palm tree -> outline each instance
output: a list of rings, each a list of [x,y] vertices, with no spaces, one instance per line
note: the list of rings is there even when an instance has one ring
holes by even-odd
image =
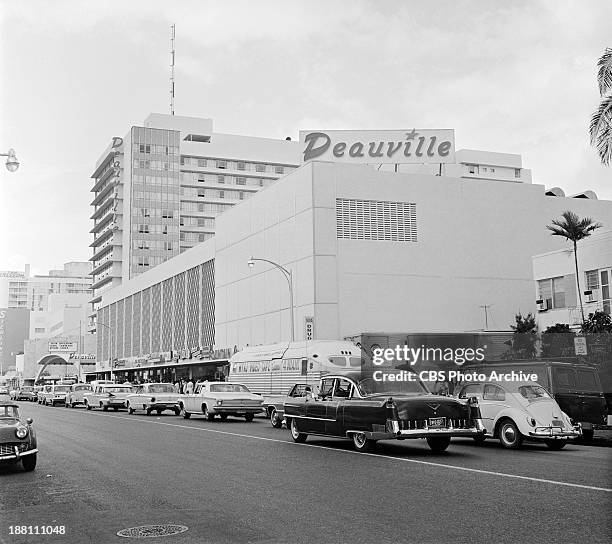
[[[577,242],[591,235],[592,231],[603,226],[599,223],[594,223],[591,218],[586,218],[580,219],[577,214],[569,210],[562,213],[562,219],[552,219],[552,225],[547,226],[554,236],[561,236],[573,242],[577,287],[583,324],[585,321],[578,268],[577,249]]]
[[[597,62],[598,70],[597,79],[601,98],[601,102],[598,108],[592,115],[589,128],[591,145],[596,147],[602,163],[609,166],[612,160],[612,48],[606,48],[605,52]]]

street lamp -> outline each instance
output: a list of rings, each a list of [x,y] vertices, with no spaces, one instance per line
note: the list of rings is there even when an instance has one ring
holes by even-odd
[[[110,376],[111,382],[113,379],[113,332],[112,328],[108,325],[99,321],[96,321],[96,326],[100,325],[108,329],[109,332],[110,342],[109,364],[110,368]]]
[[[288,283],[289,288],[290,304],[291,332],[291,341],[295,341],[294,311],[293,283],[292,282],[292,272],[283,267],[277,263],[266,259],[251,257],[247,263],[250,269],[255,267],[255,261],[260,261],[268,263],[272,265],[281,271],[285,277]]]
[[[7,156],[6,164],[5,162],[6,167],[9,172],[16,172],[20,164],[16,157],[14,149],[10,148],[7,154],[1,153],[0,152],[0,156]]]

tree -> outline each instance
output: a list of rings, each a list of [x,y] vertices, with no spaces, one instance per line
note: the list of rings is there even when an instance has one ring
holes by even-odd
[[[508,359],[516,358],[521,359],[527,359],[534,358],[536,354],[537,328],[536,320],[534,314],[528,313],[525,317],[519,312],[515,317],[515,325],[510,325],[513,332],[512,338],[505,343],[509,345],[511,349],[503,354],[501,358]]]
[[[543,332],[541,337],[542,345],[542,357],[568,357],[574,355],[574,339],[575,335],[570,329],[569,324],[557,324],[550,326]]]
[[[597,310],[593,313],[590,313],[587,320],[584,321],[581,328],[581,333],[587,334],[588,333],[612,333],[612,317],[601,310]]]
[[[594,223],[591,218],[586,218],[580,219],[577,214],[569,210],[562,213],[562,219],[556,219],[552,220],[552,224],[546,227],[551,231],[553,236],[561,236],[573,242],[576,278],[582,321],[583,323],[585,320],[579,274],[578,269],[577,242],[591,235],[592,231],[603,226],[599,223]]]
[[[612,48],[606,48],[605,52],[600,58],[597,63],[598,69],[597,78],[601,100],[599,107],[592,115],[589,128],[591,145],[595,146],[599,155],[602,164],[609,166],[612,159]]]

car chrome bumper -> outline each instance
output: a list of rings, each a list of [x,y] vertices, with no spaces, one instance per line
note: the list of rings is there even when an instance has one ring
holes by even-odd
[[[17,460],[24,456],[39,452],[37,448],[20,452],[19,452],[17,447],[15,447],[15,452],[10,454],[6,454],[0,455],[0,461]]]
[[[180,408],[178,401],[175,402],[169,401],[167,402],[153,402],[145,403],[146,409],[168,409],[172,410]]]
[[[383,440],[411,438],[446,437],[474,437],[483,436],[487,433],[481,419],[474,420],[475,426],[470,428],[431,428],[409,429],[400,429],[399,421],[389,421],[387,427],[390,430],[386,432],[365,432],[366,437],[373,440]]]
[[[217,414],[221,414],[225,413],[230,414],[239,413],[237,414],[252,413],[259,413],[264,411],[263,407],[250,407],[246,406],[244,407],[232,407],[216,406],[213,408],[211,408],[211,412]]]
[[[529,436],[533,438],[553,439],[558,438],[576,438],[581,436],[581,432],[579,428],[575,428],[571,430],[565,430],[560,427],[536,427],[534,430],[529,432]]]

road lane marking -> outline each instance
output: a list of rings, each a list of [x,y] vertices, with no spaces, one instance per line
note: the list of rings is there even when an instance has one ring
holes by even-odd
[[[464,467],[435,462],[410,459],[389,455],[362,452],[333,448],[326,446],[304,443],[296,443],[292,441],[257,436],[240,433],[195,427],[185,425],[161,422],[142,419],[142,423],[154,424],[204,432],[214,433],[245,438],[292,445],[294,446],[315,448],[361,456],[369,456],[381,459],[390,459],[410,463],[474,473],[521,480],[596,491],[612,492],[612,489],[600,487],[532,477],[487,470]],[[136,418],[108,414],[94,413],[89,415],[96,415],[102,417],[109,417],[126,420],[134,422]]]

